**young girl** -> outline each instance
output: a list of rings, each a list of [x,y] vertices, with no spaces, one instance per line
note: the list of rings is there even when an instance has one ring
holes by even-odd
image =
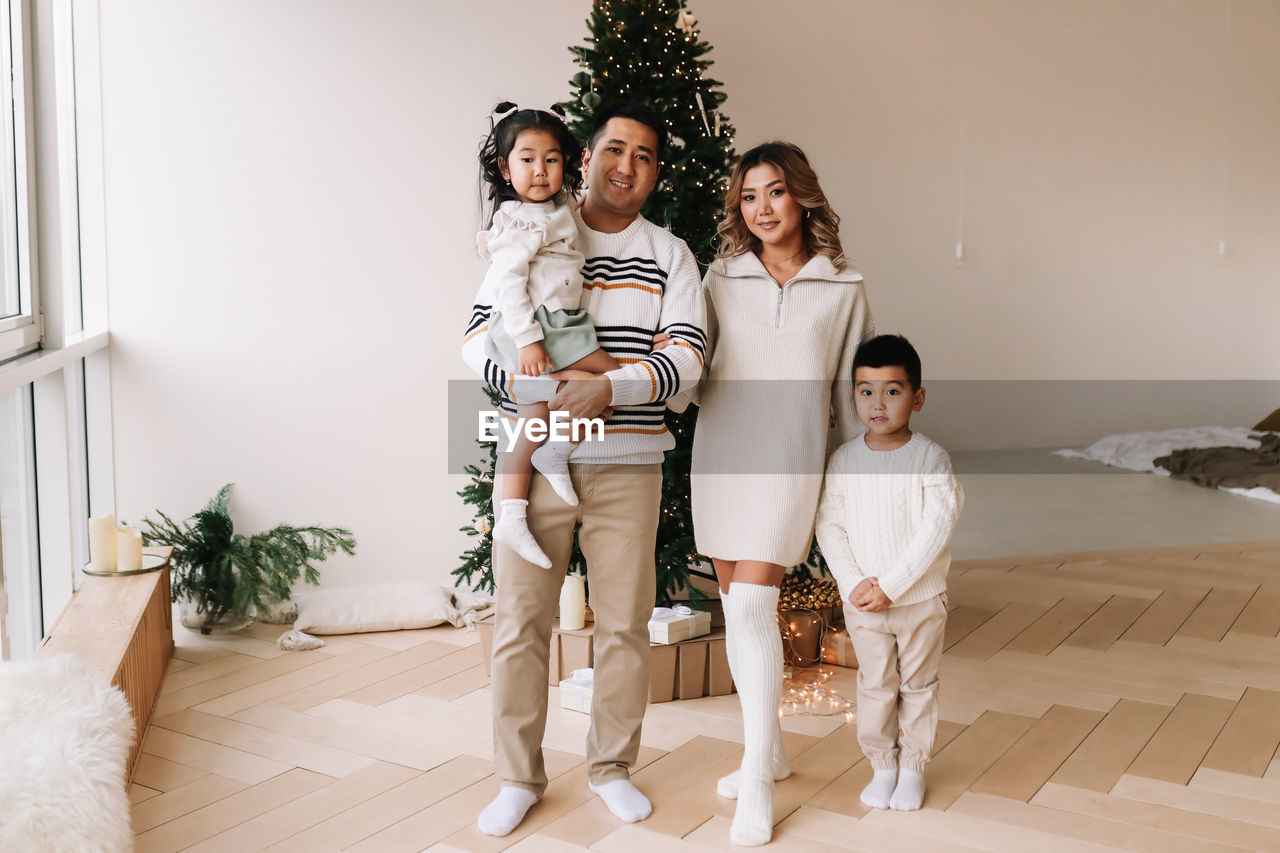
[[[576,248],[577,228],[569,206],[582,182],[579,146],[563,120],[563,111],[557,104],[548,111],[520,108],[506,101],[495,108],[496,123],[478,155],[489,204],[489,229],[476,237],[481,256],[490,262],[484,286],[496,295],[486,346],[488,357],[506,371],[533,377],[570,368],[600,374],[620,367],[598,344],[590,317],[580,308],[583,292],[581,269],[585,256]],[[501,508],[493,532],[494,541],[510,547],[525,560],[549,569],[551,563],[528,528],[526,513],[533,469],[543,473],[558,496],[573,506],[578,502],[568,472],[568,459],[574,445],[565,441],[531,442],[522,432],[505,457],[497,486]],[[521,418],[548,420],[548,402],[557,389],[557,382],[548,378],[523,395],[516,411]]]

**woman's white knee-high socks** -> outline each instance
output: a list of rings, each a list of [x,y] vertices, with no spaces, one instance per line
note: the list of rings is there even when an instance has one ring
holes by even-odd
[[[772,836],[773,745],[780,699],[783,661],[781,637],[776,620],[779,591],[777,587],[735,582],[730,585],[729,601],[725,604],[727,633],[734,645],[735,676],[742,709],[744,728],[744,755],[739,777],[737,805],[730,832],[731,842],[742,847],[766,844]]]
[[[790,765],[783,747],[780,719],[776,713],[773,717],[774,729],[772,739],[772,776],[775,781],[780,781],[789,777],[791,773]],[[738,631],[728,630],[728,606],[729,592],[721,592],[721,599],[726,613],[726,652],[731,673],[736,684],[738,679],[737,646]],[[717,794],[727,799],[737,799],[741,770],[736,770],[718,779]]]

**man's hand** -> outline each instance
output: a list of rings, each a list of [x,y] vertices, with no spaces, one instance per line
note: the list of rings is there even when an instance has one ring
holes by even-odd
[[[560,380],[562,384],[556,394],[549,402],[549,409],[568,411],[570,418],[594,418],[600,416],[612,401],[612,385],[608,377],[577,370],[565,370],[549,375],[554,379]]]
[[[552,363],[542,343],[535,342],[520,348],[518,353],[520,373],[527,376],[541,376],[552,368]]]

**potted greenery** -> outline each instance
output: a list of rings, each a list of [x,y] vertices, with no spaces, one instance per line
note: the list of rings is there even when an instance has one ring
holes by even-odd
[[[229,483],[200,511],[180,525],[158,509],[159,522],[145,518],[139,525],[146,545],[171,545],[172,600],[183,603],[182,623],[205,634],[239,630],[251,623],[256,609],[291,598],[291,585],[301,578],[316,586],[320,576],[313,563],[322,561],[338,551],[353,555],[356,541],[351,531],[343,528],[303,527],[281,524],[269,530],[249,536],[234,532],[228,501]]]

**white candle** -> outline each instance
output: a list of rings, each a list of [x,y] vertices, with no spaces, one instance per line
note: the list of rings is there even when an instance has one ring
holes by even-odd
[[[142,546],[141,533],[136,528],[129,526],[122,526],[116,530],[116,546],[117,570],[123,571],[140,570],[142,566]]]
[[[116,550],[115,521],[113,513],[103,516],[89,518],[90,550],[91,564],[96,571],[116,571]]]
[[[559,608],[561,630],[575,630],[582,629],[585,624],[585,579],[580,575],[567,575],[561,590]]]

